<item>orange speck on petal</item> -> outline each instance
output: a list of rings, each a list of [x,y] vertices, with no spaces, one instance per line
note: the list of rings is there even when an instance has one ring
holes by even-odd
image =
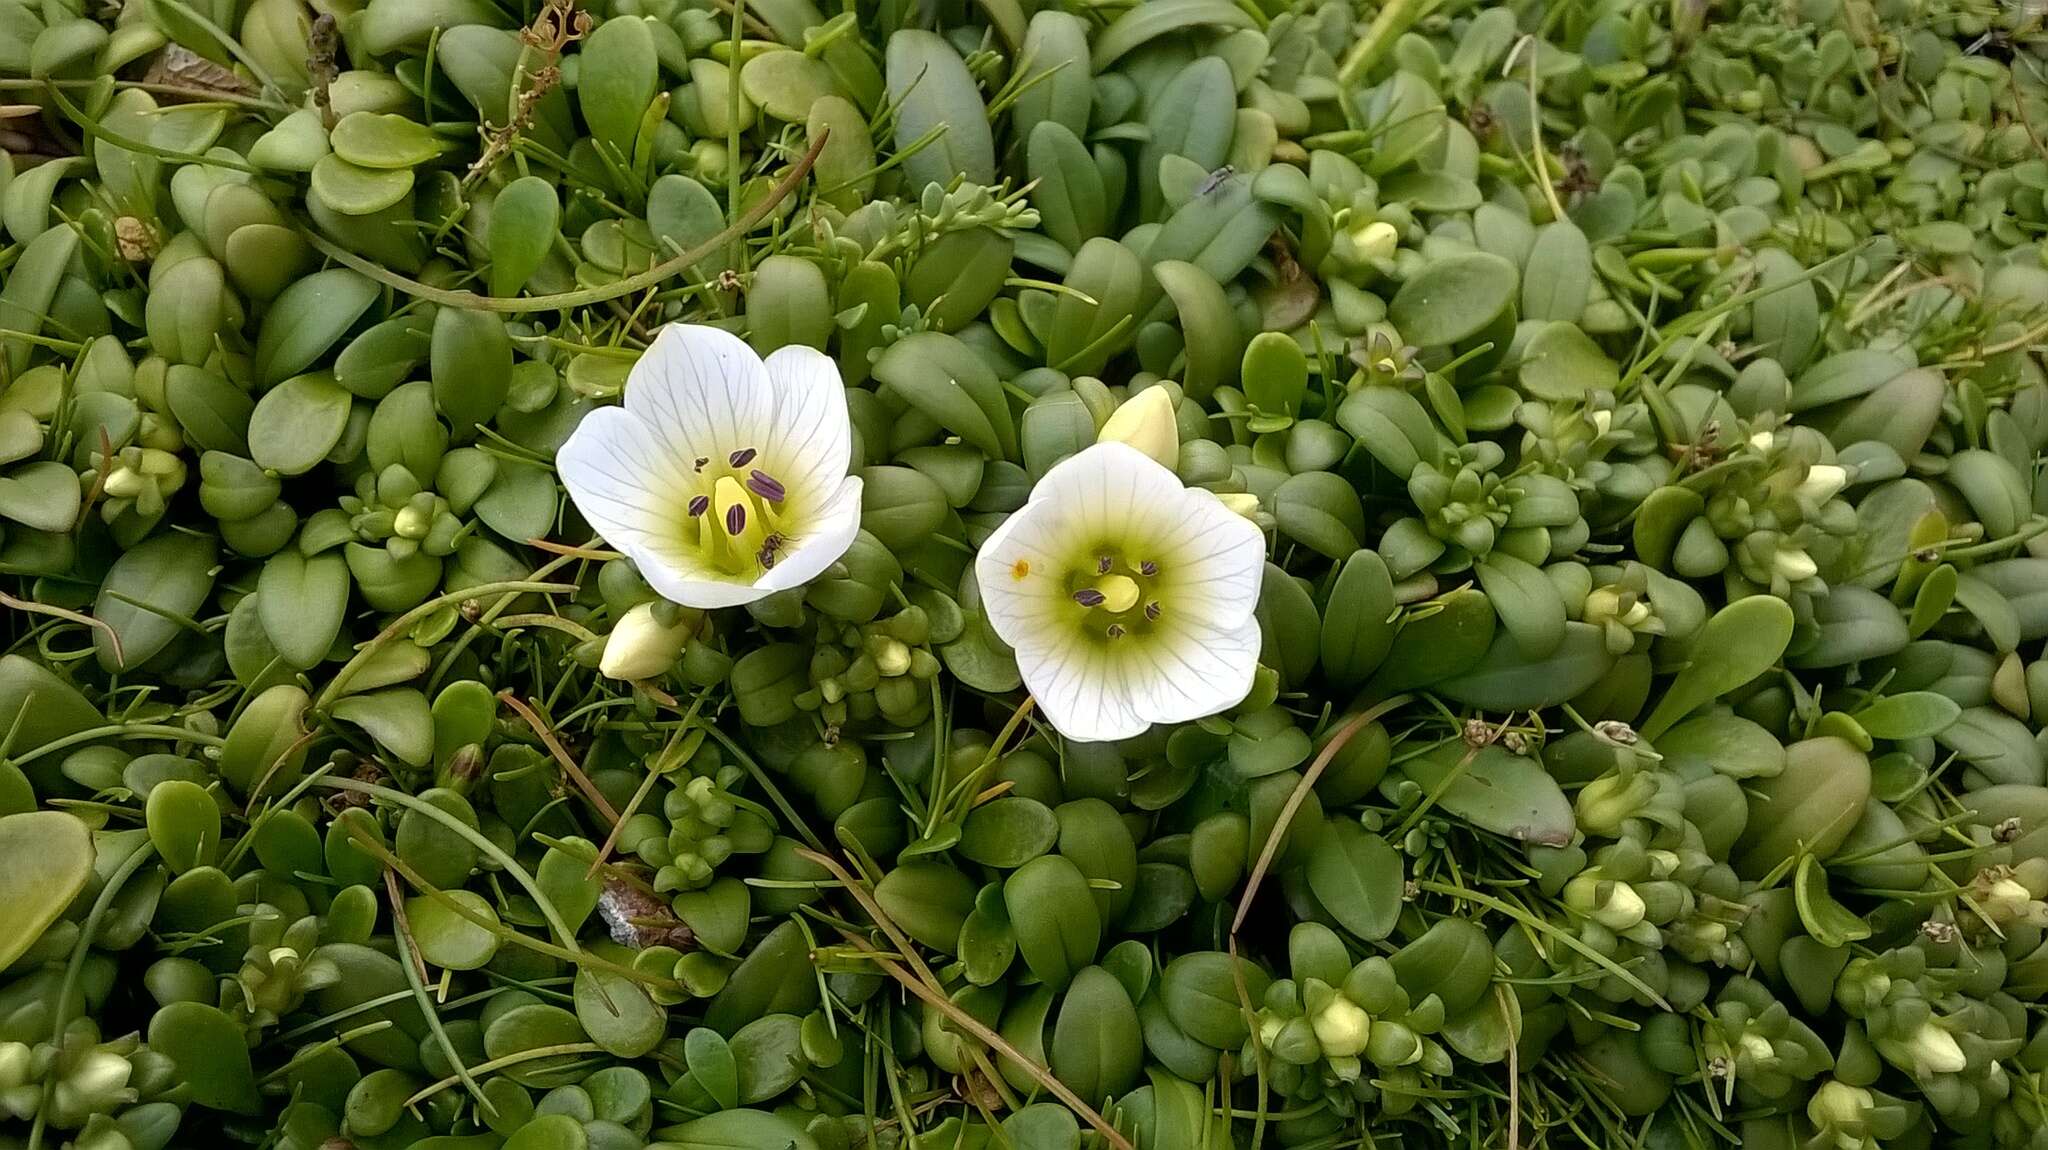
[[[1030,565],[1028,559],[1017,559],[1011,569],[1013,579],[1021,581],[1030,574]]]

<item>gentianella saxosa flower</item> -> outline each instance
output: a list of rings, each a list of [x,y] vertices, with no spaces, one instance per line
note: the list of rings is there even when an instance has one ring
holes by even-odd
[[[807,346],[784,346],[763,359],[732,333],[705,326],[670,325],[629,372],[622,405],[588,413],[558,454],[558,472],[577,508],[609,545],[631,558],[652,589],[679,605],[706,609],[742,605],[812,580],[846,552],[860,528],[861,480],[850,476],[851,426],[841,377],[832,359]]]
[[[1250,692],[1262,641],[1253,613],[1263,573],[1266,545],[1259,529],[1206,490],[1187,488],[1173,472],[1125,442],[1098,442],[1048,470],[1023,506],[992,533],[976,557],[976,572],[987,620],[1015,652],[1022,677],[1050,722],[1067,737],[1082,741],[1109,741],[1137,736],[1153,724],[1179,722],[1214,714],[1238,703]]]

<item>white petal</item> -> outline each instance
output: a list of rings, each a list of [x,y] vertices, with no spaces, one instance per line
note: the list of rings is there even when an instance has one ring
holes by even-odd
[[[630,372],[625,390],[625,410],[645,420],[665,441],[672,453],[688,463],[699,457],[717,457],[748,447],[760,448],[774,422],[774,392],[761,359],[740,338],[715,327],[676,324],[665,327]]]
[[[793,536],[780,552],[774,565],[761,575],[755,585],[765,593],[803,585],[815,578],[844,555],[859,532],[863,484],[859,477],[843,477],[837,490],[831,493],[822,504],[804,510],[801,533]]]
[[[1058,504],[1034,500],[1008,518],[991,533],[976,556],[976,575],[985,616],[998,636],[1013,647],[1031,643],[1038,633],[1072,619],[1064,572],[1074,550],[1067,515]]]
[[[1076,627],[1043,630],[1015,652],[1024,683],[1048,721],[1067,738],[1088,742],[1114,741],[1142,735],[1151,724],[1133,708],[1129,690],[1122,681],[1122,669],[1099,646],[1082,635]]]
[[[1231,510],[1222,500],[1204,489],[1187,489],[1170,515],[1162,510],[1150,521],[1158,533],[1148,541],[1154,552],[1145,556],[1160,565],[1160,597],[1176,612],[1220,628],[1236,627],[1252,616],[1263,580],[1266,557],[1265,537],[1254,523]]]
[[[1078,547],[1123,544],[1165,508],[1175,508],[1187,490],[1177,475],[1130,445],[1113,441],[1095,444],[1053,466],[1032,490],[1031,503],[1048,502],[1061,507],[1071,518],[1074,544]]]
[[[690,486],[684,468],[650,426],[624,409],[611,407],[590,411],[557,453],[557,471],[578,510],[613,547],[681,547],[686,544],[681,529]]]
[[[774,395],[773,421],[760,448],[765,470],[784,484],[793,500],[804,507],[828,497],[848,471],[851,460],[851,426],[845,391],[836,363],[823,353],[804,345],[788,345],[768,355],[764,367]]]
[[[666,598],[683,605],[708,609],[752,602],[768,593],[730,581],[706,567],[682,530],[690,484],[685,461],[678,459],[658,433],[625,408],[609,407],[589,412],[557,454],[557,471],[578,510],[610,546],[630,557],[647,583]]]
[[[1167,620],[1138,642],[1127,641],[1114,651],[1124,668],[1124,681],[1134,712],[1151,723],[1179,723],[1219,713],[1243,701],[1252,688],[1261,646],[1261,634],[1256,620],[1248,618],[1236,626],[1222,627],[1192,618],[1176,623]]]

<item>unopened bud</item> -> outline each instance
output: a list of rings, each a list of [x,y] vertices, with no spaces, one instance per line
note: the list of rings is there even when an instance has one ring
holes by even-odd
[[[1177,467],[1180,447],[1173,397],[1165,387],[1154,386],[1146,388],[1129,398],[1113,412],[1098,434],[1098,442],[1122,442],[1142,452],[1169,469]]]
[[[607,677],[628,680],[641,680],[656,677],[673,667],[689,637],[687,625],[664,626],[656,619],[653,603],[642,603],[630,609],[619,621],[607,639],[599,670]]]

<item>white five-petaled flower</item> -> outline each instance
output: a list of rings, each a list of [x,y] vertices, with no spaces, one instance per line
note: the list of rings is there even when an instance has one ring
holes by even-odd
[[[1051,723],[1067,737],[1087,742],[1133,738],[1155,723],[1187,721],[1219,712],[1242,701],[1251,689],[1262,641],[1253,613],[1263,575],[1265,547],[1261,531],[1206,490],[1187,488],[1172,472],[1125,442],[1100,442],[1059,463],[1038,482],[1026,503],[990,535],[975,560],[986,619],[1015,651],[1023,679]]]
[[[844,554],[859,530],[862,480],[849,476],[851,428],[842,380],[832,359],[807,346],[785,346],[763,359],[736,336],[712,327],[672,325],[664,329],[628,375],[623,406],[598,409],[587,415],[558,453],[558,471],[577,508],[610,545],[631,558],[651,588],[675,603],[704,609],[742,605],[812,580]]]

